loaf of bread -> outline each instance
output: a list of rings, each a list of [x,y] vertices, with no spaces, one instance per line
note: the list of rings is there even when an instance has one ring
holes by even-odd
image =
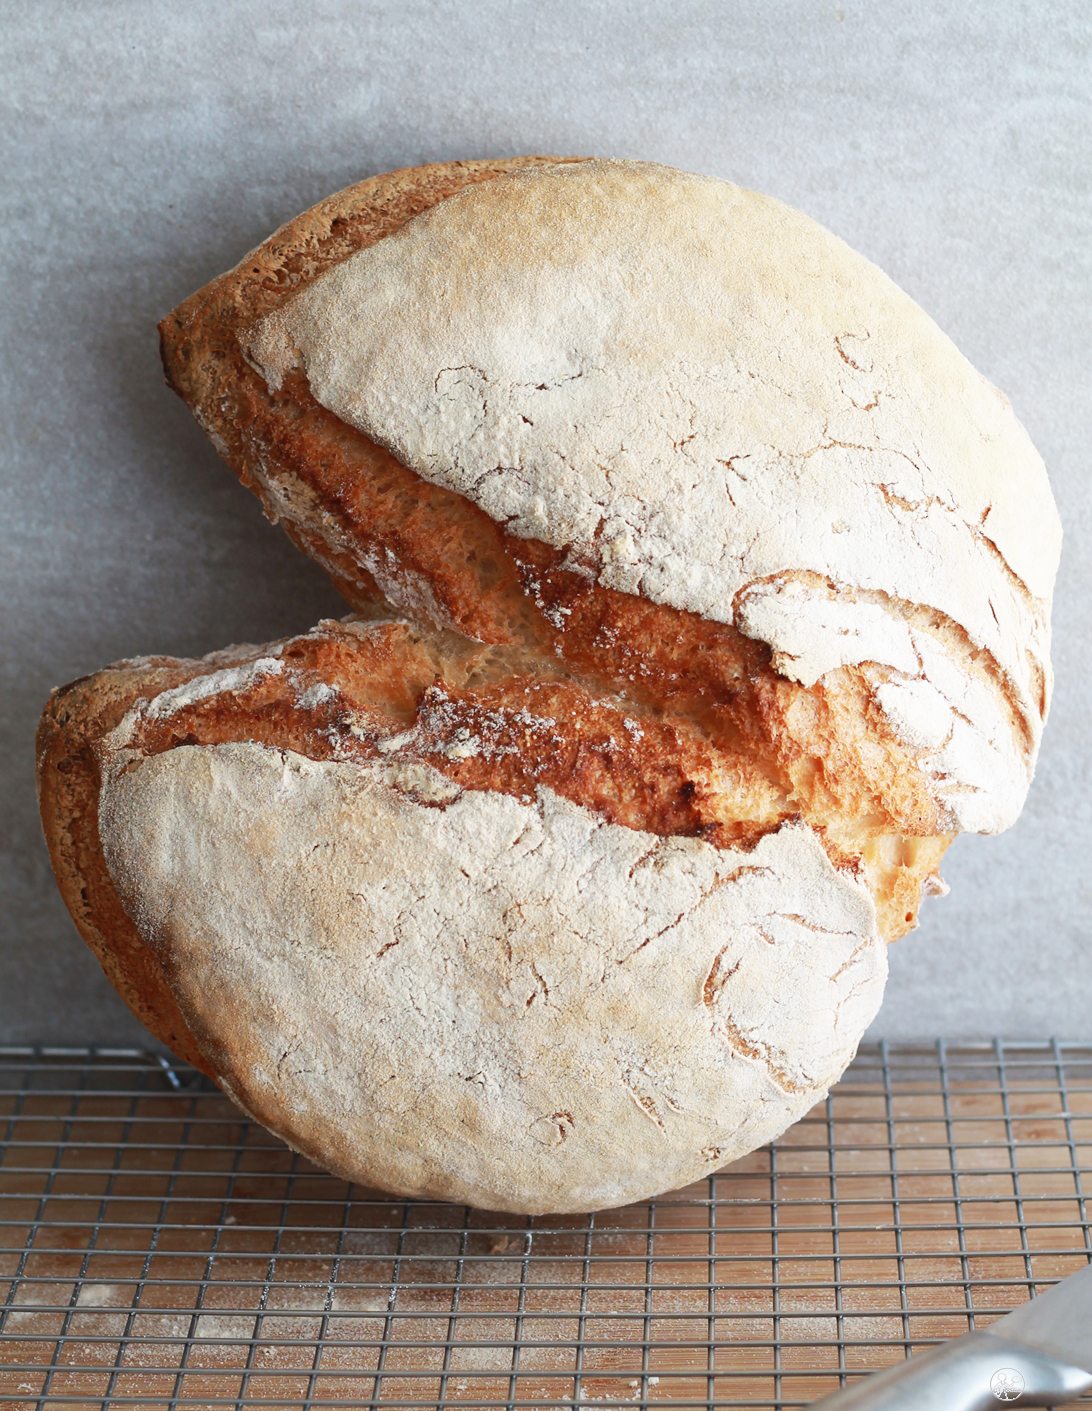
[[[381,1188],[530,1213],[611,1206],[690,1181],[769,1139],[810,1107],[845,1068],[882,998],[886,942],[909,930],[954,834],[1006,828],[1023,805],[1050,697],[1049,610],[1060,535],[1044,467],[1011,410],[919,309],[869,263],[798,212],[725,183],[643,163],[537,159],[421,168],[363,182],[301,216],[162,322],[166,372],[230,465],[299,546],[323,564],[356,612],[297,639],[190,660],[127,661],[54,694],[39,730],[39,774],[46,833],[65,901],[123,997],[159,1038],[216,1077],[244,1108],[324,1166]]]

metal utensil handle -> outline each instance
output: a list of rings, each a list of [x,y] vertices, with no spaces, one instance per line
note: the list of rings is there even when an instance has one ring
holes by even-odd
[[[914,1411],[999,1411],[1005,1406],[1050,1406],[1062,1403],[1092,1388],[1092,1374],[985,1330],[961,1337],[862,1380],[814,1404],[813,1411]]]

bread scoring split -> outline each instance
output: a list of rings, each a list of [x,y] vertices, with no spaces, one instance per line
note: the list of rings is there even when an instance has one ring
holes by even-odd
[[[420,168],[367,181],[308,211],[162,322],[167,375],[233,468],[298,545],[324,565],[360,617],[262,648],[234,648],[198,662],[127,662],[55,694],[39,732],[43,816],[62,892],[118,989],[154,1032],[216,1076],[244,1107],[324,1165],[384,1187],[515,1210],[577,1210],[634,1199],[699,1176],[782,1130],[838,1077],[881,1000],[884,945],[908,930],[956,831],[1007,827],[1024,801],[1050,696],[1049,607],[1059,536],[1044,469],[1006,402],[880,272],[797,212],[734,186],[646,164],[535,159]]]
[[[1057,525],[1042,463],[1007,403],[890,280],[822,228],[778,202],[718,181],[643,163],[591,162],[525,169],[468,188],[318,277],[242,334],[245,351],[275,394],[290,370],[301,370],[315,399],[427,480],[466,496],[515,538],[546,543],[602,585],[735,626],[772,647],[778,672],[807,686],[841,665],[886,667],[914,689],[874,695],[898,734],[929,748],[928,771],[947,780],[936,792],[953,828],[998,830],[1013,822],[1026,790],[1026,752],[1041,732],[1048,650],[1047,613],[1057,557]],[[987,717],[961,709],[969,684],[957,652],[946,651],[937,670],[902,614],[919,606],[961,631],[995,666],[1002,699]]]

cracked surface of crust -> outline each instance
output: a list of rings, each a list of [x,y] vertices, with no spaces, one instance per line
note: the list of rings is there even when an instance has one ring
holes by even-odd
[[[1058,528],[1041,464],[1005,402],[889,280],[800,213],[725,184],[643,164],[526,161],[404,171],[351,189],[303,216],[162,323],[167,373],[232,465],[359,609],[378,597],[419,618],[486,641],[532,643],[605,682],[673,708],[686,695],[708,725],[738,729],[739,679],[758,680],[785,708],[767,718],[785,755],[806,753],[787,722],[813,714],[818,696],[848,689],[867,709],[829,718],[846,805],[918,836],[1007,827],[1026,794],[1049,696],[1048,613]],[[741,305],[741,330],[701,366],[680,352],[723,331],[724,309],[692,314],[716,283],[698,258],[676,260],[697,294],[679,298],[664,245],[694,243],[695,212],[700,239],[721,241],[729,274],[721,303]],[[603,292],[624,269],[625,305],[640,305],[649,219],[655,314],[648,397],[614,368],[640,363],[641,339]],[[713,640],[722,676],[699,658]],[[596,438],[634,444],[608,457]],[[440,389],[437,367],[464,370]],[[573,229],[591,250],[564,248]],[[851,314],[875,331],[841,328]],[[515,403],[523,385],[539,411]]]
[[[664,838],[609,823],[542,788],[529,803],[494,791],[459,791],[434,770],[394,761],[362,765],[324,763],[250,743],[202,748],[183,746],[111,775],[102,795],[108,858],[127,907],[171,960],[174,988],[222,1083],[244,1107],[298,1148],[350,1179],[405,1193],[531,1213],[611,1207],[686,1183],[766,1141],[811,1107],[848,1063],[882,996],[887,960],[865,889],[831,867],[810,829],[790,823],[745,855],[689,838]]]
[[[43,732],[42,793],[49,818],[60,785],[78,773],[97,800],[100,852],[84,870],[100,901],[109,889],[153,963],[129,985],[167,983],[203,1063],[247,1110],[324,1165],[379,1187],[521,1211],[575,1210],[622,1203],[695,1178],[766,1140],[809,1108],[847,1063],[882,996],[886,957],[863,872],[834,867],[817,831],[785,814],[769,785],[740,759],[714,758],[699,733],[591,692],[567,675],[527,674],[525,656],[394,623],[327,623],[304,637],[194,662],[125,663],[58,694]],[[756,836],[749,821],[764,808],[774,829]]]

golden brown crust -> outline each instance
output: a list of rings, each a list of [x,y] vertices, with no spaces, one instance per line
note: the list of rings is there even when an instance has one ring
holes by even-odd
[[[713,749],[685,720],[636,710],[629,702],[604,698],[520,649],[497,649],[398,622],[354,625],[326,622],[304,636],[264,647],[260,652],[283,666],[276,674],[258,672],[251,681],[133,719],[126,746],[145,758],[180,746],[254,742],[317,760],[362,761],[383,757],[397,736],[399,758],[428,764],[462,787],[526,797],[541,785],[615,823],[664,836],[700,836],[720,847],[746,847],[793,815],[780,792],[742,755]],[[83,794],[61,796],[56,773],[43,764],[43,807],[88,813],[90,790],[98,785],[97,754],[105,737],[133,704],[217,670],[252,663],[256,650],[247,647],[197,661],[161,663],[143,673],[126,662],[59,693],[47,708],[43,736],[73,691],[81,694]]]
[[[104,859],[98,825],[100,774],[97,747],[102,738],[115,727],[136,700],[184,680],[186,665],[164,659],[139,667],[127,663],[54,690],[41,718],[37,734],[38,793],[44,832],[58,886],[80,934],[100,962],[107,977],[136,1017],[167,1047],[211,1076],[211,1072],[184,1020],[158,962],[123,909]]]

